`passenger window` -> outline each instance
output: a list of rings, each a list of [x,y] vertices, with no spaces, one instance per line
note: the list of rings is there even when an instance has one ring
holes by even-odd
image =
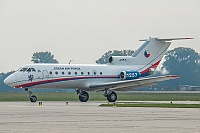
[[[90,72],[88,72],[88,75],[90,75]]]
[[[94,75],[96,75],[96,72],[93,72]]]
[[[71,75],[71,72],[68,72],[69,75]]]
[[[56,70],[55,74],[57,75],[58,73]]]
[[[52,74],[51,70],[49,73]]]
[[[64,72],[62,72],[62,75],[64,75]]]
[[[82,75],[85,73],[81,72],[81,76]]]
[[[100,75],[102,75],[102,72],[100,72]]]
[[[77,72],[75,72],[75,75],[77,75]]]

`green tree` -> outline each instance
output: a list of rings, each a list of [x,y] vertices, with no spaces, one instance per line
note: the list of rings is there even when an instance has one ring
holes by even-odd
[[[166,69],[168,72],[168,74],[174,74],[180,76],[181,78],[177,80],[172,80],[167,82],[172,86],[176,86],[177,87],[180,85],[200,85],[200,55],[194,50],[190,48],[179,47],[169,51],[165,57],[165,61],[166,60],[163,64],[163,65],[162,69]],[[166,81],[165,83],[167,83]]]
[[[30,60],[34,62],[32,63],[58,63],[58,62],[55,58],[54,60],[54,55],[50,54],[52,53],[47,51],[45,52],[35,52],[32,57],[32,60]]]
[[[130,56],[135,52],[132,50],[112,50],[114,51],[110,51],[106,52],[103,56],[102,54],[102,57],[97,60],[96,61],[97,64],[104,64],[108,63],[108,60],[110,56]]]

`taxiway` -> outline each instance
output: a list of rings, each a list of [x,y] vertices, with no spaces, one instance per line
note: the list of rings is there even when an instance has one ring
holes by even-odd
[[[77,102],[69,102],[67,106],[65,102],[43,102],[43,106],[39,106],[38,103],[22,102],[0,102],[0,133],[15,133],[30,132],[41,133],[64,133],[68,132],[73,133],[91,133],[101,133],[105,132],[114,133],[123,133],[121,132],[132,133],[134,132],[139,133],[146,133],[144,132],[153,133],[191,133],[200,133],[200,109],[184,108],[148,108],[136,107],[132,108],[106,107],[99,107],[100,104],[106,102],[89,102],[85,103]]]

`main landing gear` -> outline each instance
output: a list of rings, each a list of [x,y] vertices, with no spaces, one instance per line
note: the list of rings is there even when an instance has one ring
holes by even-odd
[[[115,102],[117,99],[117,95],[114,91],[110,91],[106,90],[105,89],[104,96],[108,98],[106,99],[110,102]]]
[[[34,95],[32,95],[32,91],[30,89],[26,88],[25,87],[25,91],[28,91],[30,101],[32,102],[36,102],[37,101],[37,97]]]
[[[78,89],[76,90],[77,94],[78,96],[79,94],[79,100],[82,102],[87,102],[89,98],[89,96],[88,92],[83,90]]]
[[[76,89],[77,95],[79,96],[79,100],[82,102],[87,102],[89,98],[89,95],[87,91],[79,89]],[[115,102],[117,99],[117,94],[113,91],[105,90],[104,95],[106,97],[109,103],[110,102]]]

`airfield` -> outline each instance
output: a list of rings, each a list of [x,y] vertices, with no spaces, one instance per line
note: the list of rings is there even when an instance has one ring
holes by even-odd
[[[63,101],[55,102],[48,101],[44,101],[40,107],[38,102],[32,103],[28,102],[0,102],[0,133],[20,133],[24,132],[47,133],[56,133],[54,132],[64,133],[68,132],[73,133],[87,133],[85,132],[100,133],[106,132],[113,133],[123,133],[121,132],[132,133],[134,132],[139,133],[161,133],[200,133],[200,108],[156,108],[134,107],[99,107],[100,104],[108,102],[103,101],[82,103],[77,101],[67,103]],[[199,101],[178,101],[174,103],[195,104],[200,104]],[[152,102],[156,103],[158,101],[136,101],[139,103],[148,102]],[[161,101],[165,103],[170,101]]]

